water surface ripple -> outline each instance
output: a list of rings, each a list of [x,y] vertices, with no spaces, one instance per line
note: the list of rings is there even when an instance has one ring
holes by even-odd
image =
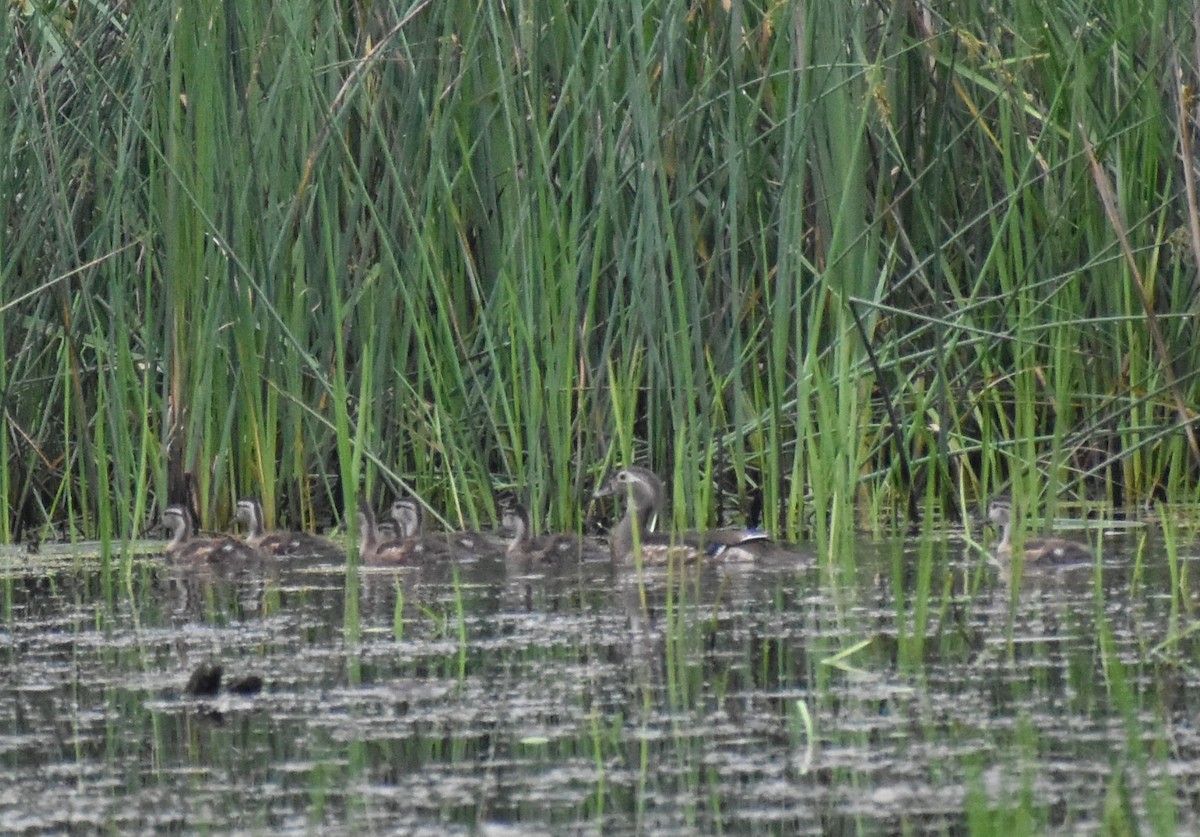
[[[6,604],[0,644],[7,674],[0,706],[0,833],[215,831],[267,834],[778,833],[815,835],[967,832],[1094,833],[1116,805],[1147,827],[1200,829],[1191,801],[1200,793],[1200,746],[1192,688],[1197,678],[1192,556],[1181,556],[1181,592],[1173,595],[1165,556],[1152,544],[1106,544],[1103,565],[1065,571],[1026,571],[1020,589],[955,538],[863,544],[833,565],[809,558],[641,576],[593,559],[558,568],[511,565],[501,556],[393,569],[363,568],[348,591],[345,568],[304,561],[225,568],[177,568],[160,554],[136,558],[129,578],[82,556],[0,557]],[[183,687],[201,663],[218,663],[228,679],[256,673],[267,684],[258,696],[189,697]]]

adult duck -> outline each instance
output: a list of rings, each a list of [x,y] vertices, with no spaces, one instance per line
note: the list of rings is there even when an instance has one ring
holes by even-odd
[[[703,555],[733,560],[746,560],[756,558],[763,549],[770,548],[772,541],[766,533],[754,530],[723,529],[710,532],[702,537],[692,535],[676,538],[651,531],[650,527],[663,507],[666,491],[661,480],[654,472],[640,466],[630,466],[616,471],[594,491],[594,498],[626,495],[626,513],[610,533],[609,544],[611,557],[615,563],[630,563],[639,548],[643,562],[662,562],[674,559],[694,560]]]

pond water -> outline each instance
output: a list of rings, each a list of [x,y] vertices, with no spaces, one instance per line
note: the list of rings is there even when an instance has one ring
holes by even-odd
[[[1200,737],[1197,733],[1194,549],[1182,548],[1174,569],[1152,533],[1108,539],[1100,564],[1069,571],[1026,571],[1018,589],[957,536],[861,544],[832,564],[802,552],[758,564],[642,575],[594,559],[560,569],[508,565],[502,556],[395,569],[360,569],[292,561],[217,570],[175,567],[160,554],[135,557],[127,573],[84,555],[0,556],[4,602],[0,639],[6,681],[0,701],[0,833],[118,832],[512,834],[536,833],[693,834],[1091,833],[1114,825],[1164,833],[1200,829]],[[191,697],[184,688],[193,669],[217,662],[229,678],[260,674],[266,685],[257,696]]]

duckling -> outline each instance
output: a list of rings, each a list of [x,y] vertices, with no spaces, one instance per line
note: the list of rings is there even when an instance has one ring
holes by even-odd
[[[390,516],[394,524],[399,538],[411,538],[421,536],[423,527],[423,512],[419,503],[410,497],[401,497],[394,501],[390,509]]]
[[[617,471],[593,493],[593,498],[599,498],[626,493],[628,497],[627,512],[609,536],[610,553],[615,563],[626,563],[633,559],[636,530],[644,561],[665,561],[675,557],[693,561],[702,554],[738,560],[746,560],[756,557],[759,545],[771,545],[770,537],[766,533],[750,530],[719,530],[709,533],[703,538],[688,537],[681,540],[649,531],[649,525],[661,511],[665,495],[663,483],[651,470],[637,466],[631,466]]]
[[[1093,560],[1093,555],[1089,547],[1079,542],[1056,538],[1032,539],[1024,541],[1023,555],[1025,563],[1053,564],[1059,565],[1089,562]],[[1012,559],[1012,525],[1011,504],[1006,500],[997,499],[992,501],[989,507],[989,520],[1003,529],[1000,540],[995,547],[996,556],[1003,559]]]
[[[365,564],[395,564],[404,562],[411,557],[412,549],[408,542],[400,540],[382,540],[374,511],[366,499],[360,498],[358,509],[359,543],[359,554]]]
[[[533,536],[528,513],[525,507],[517,502],[505,507],[502,512],[502,527],[512,532],[512,539],[507,546],[506,555],[510,558],[530,559],[540,561],[552,559],[556,556],[578,555],[581,548],[578,538],[568,534],[551,534],[540,536]]]
[[[257,498],[243,498],[238,500],[236,507],[236,519],[247,527],[245,543],[251,547],[266,555],[329,555],[342,553],[334,544],[325,538],[305,532],[265,532],[264,515],[261,503]]]
[[[376,534],[380,543],[395,540],[402,540],[404,539],[394,521],[390,520],[377,520],[375,528]]]
[[[389,512],[398,529],[398,539],[410,544],[413,555],[447,555],[453,553],[474,553],[482,550],[489,551],[495,544],[490,543],[488,536],[477,532],[449,532],[425,533],[423,506],[413,497],[401,497],[394,501]]]
[[[195,525],[191,513],[186,505],[170,505],[163,511],[162,524],[171,531],[172,536],[165,549],[168,554],[178,559],[195,561],[202,560],[211,561],[233,559],[248,560],[256,557],[254,551],[242,542],[227,536],[203,537],[191,537]]]
[[[423,531],[423,511],[421,505],[412,497],[401,497],[393,502],[390,508],[391,523],[396,531],[396,539],[406,544],[413,555],[425,557],[435,554],[441,555],[447,553],[449,545],[446,539],[433,536],[426,537]]]

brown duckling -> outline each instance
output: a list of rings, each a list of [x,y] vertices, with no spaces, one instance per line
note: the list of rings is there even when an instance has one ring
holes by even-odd
[[[243,498],[238,500],[236,508],[236,519],[246,526],[245,543],[251,547],[266,555],[323,555],[342,554],[340,550],[330,541],[325,538],[305,532],[291,532],[285,531],[267,532],[265,528],[263,507],[257,498]]]
[[[702,538],[690,537],[678,539],[649,531],[649,526],[661,511],[665,496],[665,489],[661,480],[649,469],[631,466],[617,471],[594,492],[594,498],[624,494],[628,497],[626,514],[609,535],[610,553],[614,562],[627,563],[634,558],[635,543],[640,545],[643,562],[660,562],[672,559],[694,560],[704,554],[738,560],[753,559],[762,547],[771,545],[771,539],[766,533],[750,530],[719,530],[709,533]]]
[[[425,532],[423,506],[413,497],[400,497],[391,505],[390,514],[398,529],[398,538],[410,544],[413,555],[426,556],[445,556],[455,554],[471,554],[488,551],[497,546],[488,536],[478,532]]]
[[[1023,545],[1024,562],[1029,563],[1062,565],[1089,562],[1093,561],[1093,553],[1087,545],[1071,540],[1056,538],[1026,540]],[[989,520],[1002,528],[1001,538],[995,547],[995,552],[998,558],[1009,560],[1012,556],[1012,545],[1011,540],[1013,524],[1010,501],[997,499],[989,505]]]
[[[194,561],[203,560],[212,561],[234,559],[244,560],[256,558],[255,552],[244,543],[228,536],[201,537],[193,537],[194,521],[190,511],[186,505],[170,505],[163,511],[162,524],[171,531],[172,536],[165,549],[168,554],[177,559]]]
[[[402,497],[394,501],[390,509],[390,516],[394,524],[399,538],[410,538],[422,536],[423,527],[423,513],[421,505],[414,499],[410,497]]]
[[[390,516],[396,532],[396,539],[406,544],[414,556],[427,557],[435,555],[444,555],[448,553],[450,545],[446,538],[433,535],[426,535],[423,530],[423,510],[421,504],[412,497],[401,497],[393,502],[390,508]]]
[[[528,512],[522,504],[514,503],[503,508],[501,525],[512,533],[512,538],[507,547],[506,554],[509,558],[543,561],[552,559],[558,556],[578,555],[581,549],[580,541],[575,536],[563,533],[538,536],[533,535]]]
[[[363,562],[369,564],[395,564],[402,563],[410,559],[412,554],[412,547],[407,541],[393,539],[383,540],[380,535],[380,531],[373,508],[366,500],[360,498],[358,510],[359,542],[359,553]]]

